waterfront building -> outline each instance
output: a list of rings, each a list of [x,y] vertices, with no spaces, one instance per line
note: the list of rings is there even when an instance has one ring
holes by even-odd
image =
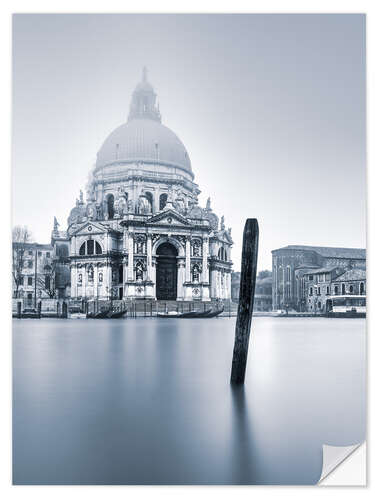
[[[352,268],[346,269],[338,267],[330,269],[320,269],[306,273],[304,277],[306,284],[307,296],[306,301],[307,307],[307,311],[312,312],[319,313],[327,311],[327,301],[336,296],[350,296],[366,295],[366,270],[359,268]]]
[[[354,269],[349,269],[332,280],[332,295],[366,295],[366,270],[353,268]]]
[[[322,309],[324,304],[322,297],[318,298],[317,292],[320,285],[321,294],[327,284],[348,269],[366,269],[366,250],[354,248],[321,247],[298,245],[290,245],[272,251],[272,305],[273,309],[291,308],[301,312],[317,308],[320,301]],[[309,296],[310,291],[309,281],[314,283],[313,295]],[[323,279],[328,281],[318,281]]]
[[[40,298],[50,298],[50,290],[54,287],[53,266],[53,249],[52,245],[46,244],[13,242],[12,249],[13,254],[12,257],[13,261],[12,270],[12,297],[15,299],[22,299],[25,307],[33,307]]]
[[[334,292],[332,284],[332,281],[345,272],[345,269],[340,267],[335,267],[331,268],[320,268],[316,270],[310,270],[302,275],[299,279],[299,282],[304,281],[305,300],[304,303],[306,311],[318,313],[321,312],[325,312],[326,308],[326,302]]]
[[[68,248],[70,271],[70,295],[72,299],[146,299],[192,301],[206,301],[231,298],[231,249],[233,242],[230,228],[226,228],[223,217],[219,218],[212,210],[210,198],[203,208],[198,203],[199,188],[195,181],[188,152],[178,136],[163,124],[155,93],[144,69],[142,79],[133,92],[127,121],[110,133],[97,154],[96,164],[89,176],[85,199],[82,191],[70,213],[66,231],[61,231],[56,219],[51,237],[54,247]]]

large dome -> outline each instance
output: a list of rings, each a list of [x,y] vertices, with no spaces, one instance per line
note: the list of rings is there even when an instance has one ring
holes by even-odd
[[[192,174],[190,159],[185,147],[175,133],[155,119],[143,118],[133,118],[113,131],[108,137],[103,144],[97,155],[96,168],[101,167],[114,162],[127,162],[131,163],[136,161],[152,163],[156,163],[179,167]]]

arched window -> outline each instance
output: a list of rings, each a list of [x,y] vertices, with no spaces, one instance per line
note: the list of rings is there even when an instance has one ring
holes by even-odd
[[[160,195],[159,200],[159,210],[163,210],[165,208],[167,201],[168,195],[165,193],[164,193]]]
[[[354,288],[353,290],[353,285],[350,285],[349,289],[349,293],[351,293],[352,295]]]
[[[345,293],[345,285],[343,282],[342,287],[342,295],[345,295],[346,291]]]
[[[50,276],[48,275],[46,276],[45,277],[45,288],[46,290],[50,290]]]
[[[81,246],[79,250],[79,255],[94,255],[94,252],[97,256],[98,255],[102,254],[102,249],[100,244],[94,240],[86,240]],[[95,253],[94,251],[95,248]]]
[[[145,195],[148,200],[150,204],[152,214],[154,211],[153,200],[153,196],[151,192],[146,192]]]
[[[108,196],[107,194],[107,205],[108,217],[109,219],[113,219],[114,217],[114,198],[113,194],[109,194]]]
[[[82,282],[82,274],[79,274],[78,277],[78,283],[81,284]]]
[[[364,284],[362,281],[360,284],[360,293],[361,295],[364,294]]]
[[[99,282],[100,283],[104,282],[103,281],[103,274],[101,271],[98,276]]]
[[[335,285],[334,290],[335,295],[338,295],[339,291],[339,287],[337,285],[336,287]]]

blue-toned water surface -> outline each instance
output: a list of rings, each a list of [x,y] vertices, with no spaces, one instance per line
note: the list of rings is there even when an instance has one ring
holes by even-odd
[[[365,319],[288,318],[254,317],[253,321],[245,387],[233,390],[229,384],[236,318],[200,319],[167,319],[145,318],[114,320],[13,320],[13,483],[18,484],[313,484],[319,479],[322,465],[322,444],[348,445],[365,440],[366,410]]]

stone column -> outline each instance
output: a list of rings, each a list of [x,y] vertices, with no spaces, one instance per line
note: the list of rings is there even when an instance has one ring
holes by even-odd
[[[128,236],[129,234],[126,228],[124,228],[123,235],[123,251],[126,252],[128,251],[128,240],[129,240]]]
[[[133,261],[134,249],[134,244],[133,233],[129,233],[128,246],[128,280],[133,282],[134,278],[134,268],[133,270],[134,265]]]
[[[126,258],[125,256],[122,260],[123,270],[123,287],[125,291],[125,284],[127,280],[127,273]]]
[[[184,298],[184,289],[183,285],[184,277],[184,263],[182,259],[178,259],[177,262],[177,300],[183,300]]]
[[[203,252],[202,257],[203,255],[202,266],[202,281],[205,283],[209,282],[208,277],[208,238],[204,236],[203,241]]]
[[[86,265],[83,265],[82,270],[82,297],[86,298],[86,280],[87,278],[86,273],[87,275]]]
[[[109,297],[111,296],[112,280],[112,267],[111,263],[109,263],[107,264],[106,275],[107,273],[106,280],[106,291],[107,297],[111,298]]]
[[[99,294],[98,291],[98,265],[96,262],[93,266],[94,272],[93,289],[94,287],[94,298],[97,298]]]
[[[71,267],[70,271],[71,273],[71,297],[74,298],[77,296],[77,269],[76,264],[72,264]]]
[[[147,244],[146,242],[147,248],[147,281],[150,281],[152,278],[152,238],[151,234],[147,234]]]
[[[159,204],[160,192],[160,188],[161,187],[157,186],[155,194],[155,209],[155,213],[158,213],[159,211]]]
[[[191,241],[189,237],[186,238],[185,253],[186,256],[185,261],[185,281],[190,283],[191,279],[190,271],[191,263],[190,259],[191,255]]]

